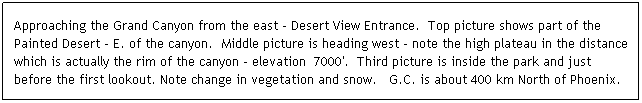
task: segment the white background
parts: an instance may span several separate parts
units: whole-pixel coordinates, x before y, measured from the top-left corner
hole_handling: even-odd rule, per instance
[[[189,98],[250,98],[319,99],[330,98],[415,99],[419,98],[432,99],[510,99],[567,98],[588,99],[610,99],[637,98],[637,58],[633,57],[637,53],[636,14],[637,4],[4,4],[3,28],[4,38],[3,77],[4,99],[17,98],[172,98],[176,99]],[[366,52],[355,49],[270,49],[266,52],[259,49],[195,49],[191,51],[184,49],[113,49],[109,48],[93,49],[13,49],[13,38],[37,38],[99,39],[109,44],[113,38],[121,38],[123,42],[141,37],[164,41],[173,40],[208,40],[213,47],[218,47],[221,39],[247,37],[262,41],[270,38],[307,41],[307,38],[331,38],[335,40],[344,40],[351,37],[360,40],[390,40],[397,39],[409,44],[414,40],[434,39],[439,41],[444,38],[460,40],[464,38],[486,38],[491,41],[501,38],[514,38],[520,40],[554,40],[558,38],[576,40],[586,37],[613,40],[625,40],[629,42],[629,49],[502,49],[498,51],[485,51],[479,52],[472,49],[413,49],[408,46],[403,46],[399,49],[371,49]],[[12,29],[16,20],[23,22],[57,22],[70,19],[76,22],[89,22],[93,20],[110,23],[116,20],[136,22],[142,21],[181,22],[191,22],[196,23],[200,20],[228,23],[233,20],[245,21],[249,23],[278,21],[282,25],[290,26],[290,21],[323,21],[342,20],[360,22],[365,20],[395,22],[414,22],[420,30],[416,31],[292,31],[282,27],[279,31],[230,31],[184,31],[175,32],[171,31],[89,31],[83,35],[75,31],[38,31],[28,34]],[[246,76],[271,76],[301,74],[301,76],[332,76],[337,73],[341,76],[373,76],[377,85],[276,85],[270,88],[260,85],[229,85],[223,88],[213,85],[67,85],[12,85],[13,74],[26,75],[28,73],[43,76],[54,76],[58,74],[70,74],[74,77],[84,72],[91,75],[108,74],[150,74],[158,84],[160,74],[177,74],[189,77],[198,74],[216,76],[234,76],[238,74]],[[258,56],[278,58],[290,56],[308,59],[308,67],[253,67],[245,63],[238,67],[226,67],[219,69],[212,67],[115,67],[111,64],[107,69],[103,70],[99,67],[15,67],[12,61],[24,55],[43,55],[47,57],[54,55],[58,58],[92,57],[99,55],[107,57],[120,56],[128,58],[135,58],[143,55],[147,58],[164,58],[169,55],[176,56],[182,55],[194,58],[238,58],[243,61],[250,61]],[[571,55],[575,57],[591,56],[594,67],[580,67],[570,70],[560,67],[524,67],[516,69],[509,67],[404,67],[394,70],[389,67],[358,67],[357,56],[386,56],[390,58],[394,56],[433,58],[437,56],[478,56],[488,59],[496,55],[506,58],[527,58],[531,56],[554,58]],[[545,74],[551,77],[563,74],[580,74],[584,76],[615,76],[620,85],[525,85],[521,84],[505,85],[433,85],[393,85],[388,83],[388,77],[393,74],[402,75],[408,74],[416,78],[422,74],[435,76],[443,73],[449,75],[501,74],[508,75],[534,75]],[[576,20],[588,20],[601,23],[603,27],[601,31],[546,31],[542,34],[535,31],[466,31],[457,34],[438,31],[429,31],[428,20],[451,22],[469,21],[501,23],[505,20],[512,22],[570,22]],[[346,56],[347,67],[312,67],[313,56]],[[11,11],[7,8],[20,8]]]

